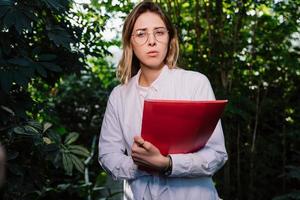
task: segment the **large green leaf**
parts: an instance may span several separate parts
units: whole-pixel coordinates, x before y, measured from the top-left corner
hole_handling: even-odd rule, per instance
[[[61,72],[62,70],[57,64],[48,62],[38,62],[47,69],[51,71],[57,72]]]
[[[81,156],[87,157],[91,154],[90,153],[85,147],[78,145],[69,145],[68,148],[71,153]]]
[[[41,131],[43,130],[42,124],[36,121],[31,120],[31,121],[26,122],[29,123],[27,124],[35,128],[36,130]]]
[[[65,170],[67,175],[72,175],[73,168],[73,164],[70,154],[66,152],[62,152],[62,159],[64,170]]]
[[[69,145],[67,144],[71,144],[77,140],[79,136],[79,133],[75,132],[70,132],[72,133],[69,133],[66,137],[64,141],[64,144]]]
[[[12,6],[14,2],[13,0],[1,0],[0,2],[0,6]]]
[[[45,66],[40,65],[36,63],[37,64],[34,64],[35,69],[39,75],[40,74],[42,77],[46,78],[47,76],[47,72],[44,67]]]
[[[57,57],[57,55],[53,54],[41,54],[38,56],[38,60],[41,61],[51,61],[56,59]]]
[[[57,46],[62,46],[66,48],[66,49],[70,49],[70,44],[74,42],[68,32],[64,29],[58,26],[54,26],[56,27],[50,28],[48,26],[48,35],[49,39],[53,41],[56,45]]]
[[[53,125],[51,123],[47,122],[46,121],[43,125],[43,133],[44,133]]]
[[[17,126],[19,127],[15,127],[13,130],[15,133],[20,134],[25,134],[25,129],[23,127]]]
[[[61,136],[53,131],[51,130],[47,132],[48,135],[50,139],[56,143],[56,144],[60,144],[61,142]]]
[[[26,30],[30,30],[32,29],[31,25],[31,21],[23,12],[23,10],[19,9],[16,7],[11,7],[13,8],[9,9],[5,16],[3,18],[3,22],[6,27],[9,28],[13,26],[15,27],[19,34],[21,34],[24,29]]]
[[[9,63],[21,66],[30,66],[31,64],[31,62],[26,58],[19,57],[17,58],[13,58],[8,60],[8,64]]]
[[[83,161],[82,161],[76,156],[72,154],[69,155],[71,155],[71,159],[74,165],[77,170],[83,173],[84,171],[84,166]]]
[[[39,131],[35,128],[31,126],[27,125],[25,125],[24,128],[26,132],[26,133],[34,135],[35,134],[39,134]]]
[[[15,115],[14,111],[10,108],[6,106],[1,105],[0,108],[5,111],[9,113],[14,116]]]

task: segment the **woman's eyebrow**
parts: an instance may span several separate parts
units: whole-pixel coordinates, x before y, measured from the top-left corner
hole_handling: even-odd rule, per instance
[[[134,31],[144,31],[148,29],[146,28],[139,28]]]
[[[160,27],[155,27],[154,30],[163,28],[167,28],[163,26]]]
[[[149,28],[139,28],[134,31],[140,31],[138,30],[144,31],[148,29]],[[154,27],[153,30],[164,28],[167,28],[163,26],[159,26],[161,27]]]

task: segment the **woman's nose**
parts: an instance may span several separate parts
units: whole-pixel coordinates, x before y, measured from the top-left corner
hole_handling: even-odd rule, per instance
[[[149,46],[153,46],[156,45],[156,41],[155,37],[153,33],[149,33],[148,38],[148,44]]]

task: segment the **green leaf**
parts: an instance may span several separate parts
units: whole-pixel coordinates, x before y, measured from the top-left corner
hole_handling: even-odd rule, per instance
[[[47,131],[52,125],[51,123],[47,122],[45,124],[44,122],[43,129],[43,133]]]
[[[16,13],[16,18],[17,20],[15,22],[15,26],[16,30],[20,33],[18,34],[22,34],[23,30],[29,30],[30,32],[32,31],[32,27],[31,24],[32,20],[25,15],[24,12],[27,12],[24,10],[20,10],[20,11]]]
[[[41,61],[51,61],[56,59],[58,57],[54,54],[42,54],[38,56],[38,59]]]
[[[1,105],[0,108],[1,108],[7,112],[14,116],[15,114],[13,110],[5,106]]]
[[[57,72],[61,72],[62,70],[59,66],[53,63],[45,62],[40,62],[41,66],[42,65],[47,69],[51,71]]]
[[[13,130],[15,133],[20,134],[26,134],[24,128],[22,127],[17,126],[19,127],[14,127]]]
[[[67,183],[69,184],[61,184],[57,185],[57,189],[64,191],[71,187],[73,185],[71,184]]]
[[[33,120],[31,121],[26,122],[29,123],[27,124],[35,128],[40,131],[44,130],[43,129],[42,124],[38,123],[40,122],[34,121]]]
[[[72,175],[73,167],[73,163],[69,153],[63,152],[62,154],[62,158],[64,170],[65,170],[67,175]]]
[[[61,139],[60,135],[52,131],[51,131],[47,132],[47,133],[50,139],[56,143],[56,144],[60,144],[61,143]]]
[[[36,146],[44,144],[43,139],[41,136],[42,135],[36,135],[38,134],[34,135],[32,136],[34,137],[32,137],[34,145]]]
[[[13,5],[13,1],[11,0],[1,0],[0,2],[0,6],[12,6]]]
[[[100,172],[102,173],[99,173],[96,179],[95,186],[101,186],[105,185],[105,184],[107,180],[107,174],[104,172]]]
[[[91,154],[90,153],[85,147],[78,145],[69,145],[68,148],[71,153],[81,156],[87,157]]]
[[[45,68],[39,65],[36,65],[35,68],[38,73],[43,77],[46,78],[47,76],[47,71],[44,69]]]
[[[33,65],[29,66],[20,68],[18,72],[16,73],[20,73],[20,77],[22,74],[24,77],[28,77],[30,79],[34,76],[34,72],[35,66]]]
[[[29,30],[31,30],[31,20],[25,15],[21,9],[17,9],[14,5],[13,8],[10,9],[4,17],[3,20],[4,25],[9,28],[9,27],[14,26],[18,32],[20,35],[24,29]]]
[[[84,173],[84,166],[83,161],[82,161],[76,156],[72,154],[70,154],[71,156],[72,161],[76,169],[81,172]]]
[[[46,28],[49,30],[48,35],[49,39],[53,41],[56,45],[57,46],[61,46],[65,47],[65,48],[70,50],[70,43],[71,43],[75,42],[71,39],[71,37],[68,32],[64,29],[58,26],[57,26],[53,28]]]
[[[13,59],[9,59],[8,62],[9,63],[21,66],[30,66],[30,64],[31,64],[29,60],[25,58],[11,58]]]
[[[26,11],[23,9],[24,14],[30,19],[33,21],[38,21],[38,17],[34,14],[34,11],[30,10],[26,10]]]
[[[64,142],[66,145],[70,144],[74,142],[78,139],[79,135],[77,132],[73,132],[69,133],[66,137]]]
[[[39,134],[39,131],[35,128],[31,126],[27,125],[25,125],[24,128],[26,132],[26,133],[31,134]]]

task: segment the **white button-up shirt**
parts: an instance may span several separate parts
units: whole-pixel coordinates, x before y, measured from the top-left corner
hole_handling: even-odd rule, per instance
[[[141,70],[126,84],[120,85],[114,88],[110,95],[102,125],[99,143],[99,161],[103,168],[116,180],[125,180],[124,191],[124,198],[138,200],[165,199],[214,200],[219,199],[211,177],[219,169],[223,166],[227,159],[227,155],[224,143],[224,138],[220,120],[213,133],[204,148],[195,153],[183,154],[172,154],[173,167],[171,175],[167,177],[156,175],[152,175],[138,169],[134,163],[130,154],[134,136],[140,135],[143,109],[143,99],[150,99],[194,100],[214,100],[215,97],[209,81],[203,74],[178,68],[169,70],[168,66],[164,66],[158,78],[147,88],[141,88],[138,83]]]

